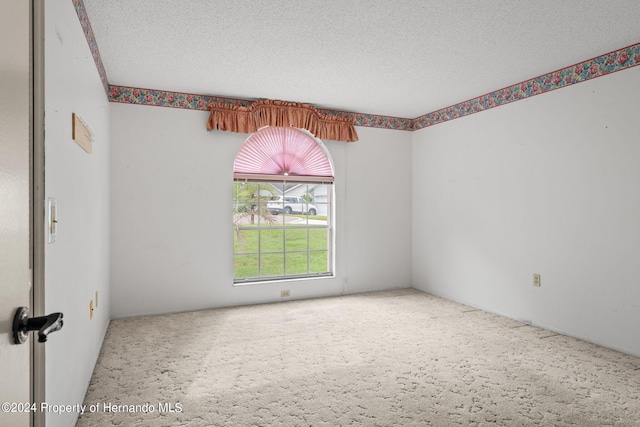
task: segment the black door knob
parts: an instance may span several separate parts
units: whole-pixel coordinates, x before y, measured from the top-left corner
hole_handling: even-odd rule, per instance
[[[46,342],[49,334],[61,329],[63,325],[63,313],[53,313],[46,316],[29,318],[29,311],[27,307],[18,308],[14,317],[13,326],[13,334],[15,344],[23,344],[28,338],[28,332],[38,330],[38,342]]]

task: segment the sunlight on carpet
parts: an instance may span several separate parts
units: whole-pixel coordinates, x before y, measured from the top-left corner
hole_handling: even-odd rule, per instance
[[[102,405],[98,411],[82,414],[76,426],[337,426],[342,425],[383,426],[515,425],[594,426],[636,426],[640,416],[640,359],[414,290],[408,289],[355,295],[118,320],[111,322],[84,404]],[[145,403],[154,410],[141,411]]]

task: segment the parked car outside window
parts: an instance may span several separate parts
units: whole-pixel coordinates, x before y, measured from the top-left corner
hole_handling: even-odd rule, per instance
[[[307,214],[313,216],[317,215],[317,210],[316,206],[301,198],[296,197],[280,196],[271,198],[267,205],[267,209],[273,214],[283,213],[288,214],[294,213]]]

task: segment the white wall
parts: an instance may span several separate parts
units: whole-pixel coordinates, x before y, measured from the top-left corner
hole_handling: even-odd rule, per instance
[[[71,0],[45,1],[45,162],[46,196],[58,198],[59,231],[56,243],[47,244],[45,250],[45,304],[47,312],[64,312],[64,328],[53,334],[46,345],[46,402],[50,404],[71,404],[82,403],[109,321],[109,151],[109,104]],[[71,138],[72,111],[79,114],[95,134],[93,154],[87,154]],[[59,415],[48,412],[46,422],[48,427],[74,425],[77,413]],[[93,319],[89,320],[89,301],[95,298],[96,290],[100,295]]]
[[[411,192],[410,183],[411,133],[359,128],[360,141],[352,144],[325,140],[334,164],[336,177],[337,260],[336,278],[239,286],[233,286],[232,171],[235,155],[248,135],[205,130],[208,113],[176,109],[118,104],[111,104],[111,247],[112,317],[120,317],[279,301],[281,289],[290,289],[292,299],[342,294],[346,285],[346,293],[407,287],[411,285]]]
[[[635,68],[415,132],[413,146],[413,287],[633,354],[640,355],[640,341],[637,330],[640,320],[640,291],[637,268],[640,263],[640,142],[636,124],[639,118],[640,68]],[[542,274],[542,287],[532,287],[532,273]]]

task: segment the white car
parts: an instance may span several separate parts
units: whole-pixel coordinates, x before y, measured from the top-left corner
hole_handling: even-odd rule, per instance
[[[287,214],[296,213],[307,214],[313,216],[317,214],[316,206],[303,199],[297,197],[279,196],[275,196],[267,203],[267,208],[271,213],[276,214],[283,213]]]

